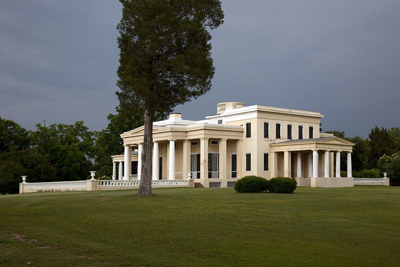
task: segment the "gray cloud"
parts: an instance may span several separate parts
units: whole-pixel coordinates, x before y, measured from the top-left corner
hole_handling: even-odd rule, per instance
[[[348,136],[360,135],[366,137],[374,125],[386,127],[400,126],[398,100],[400,96],[400,37],[398,33],[400,18],[400,2],[396,0],[339,0],[331,1],[303,0],[272,1],[258,0],[243,1],[235,0],[226,0],[222,2],[225,13],[225,23],[218,29],[212,32],[213,56],[216,69],[212,90],[202,97],[175,109],[188,119],[201,119],[216,112],[216,103],[226,101],[242,101],[249,105],[256,104],[319,111],[325,115],[322,126],[324,130],[344,130]],[[11,119],[30,129],[34,128],[34,124],[45,119],[52,123],[71,123],[82,119],[91,129],[98,130],[106,127],[108,114],[119,104],[115,95],[119,52],[116,42],[118,34],[115,28],[121,18],[121,5],[118,1],[88,0],[55,1],[51,0],[5,0],[0,3],[0,116]]]

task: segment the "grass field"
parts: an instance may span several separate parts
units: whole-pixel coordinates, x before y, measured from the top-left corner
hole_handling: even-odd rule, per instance
[[[364,266],[400,266],[400,187],[358,186],[354,188],[333,189],[299,188],[292,194],[237,194],[232,188],[222,189],[163,189],[153,190],[155,197],[138,197],[135,191],[111,191],[50,193],[0,196],[0,266],[168,266]]]

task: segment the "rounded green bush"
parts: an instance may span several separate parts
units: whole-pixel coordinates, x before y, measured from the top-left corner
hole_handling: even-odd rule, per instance
[[[268,181],[268,191],[272,193],[294,193],[292,192],[296,189],[297,183],[294,179],[289,178],[285,177],[276,177],[278,178],[274,178]]]
[[[234,188],[238,193],[257,193],[264,192],[267,190],[268,186],[268,181],[265,179],[261,177],[255,176],[246,176],[237,181]]]

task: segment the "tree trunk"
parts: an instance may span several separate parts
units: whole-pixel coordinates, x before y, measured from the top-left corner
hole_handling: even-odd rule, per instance
[[[151,185],[152,177],[152,159],[153,137],[153,119],[149,111],[146,108],[145,113],[144,136],[143,150],[140,156],[142,160],[141,177],[138,194],[141,195],[152,195]]]

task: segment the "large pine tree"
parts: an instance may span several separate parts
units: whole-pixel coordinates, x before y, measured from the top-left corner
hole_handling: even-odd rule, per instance
[[[121,90],[117,93],[120,103],[120,111],[131,116],[140,110],[145,113],[145,130],[142,157],[142,169],[140,185],[138,194],[151,195],[152,157],[153,140],[152,135],[153,122],[155,114],[166,114],[172,111],[175,106],[187,102],[204,94],[211,89],[211,80],[214,74],[213,62],[211,56],[211,37],[209,30],[214,29],[222,24],[224,15],[219,0],[120,0],[123,6],[123,16],[117,28],[120,34],[118,41],[120,52],[120,66],[118,70],[119,80],[117,84]]]

